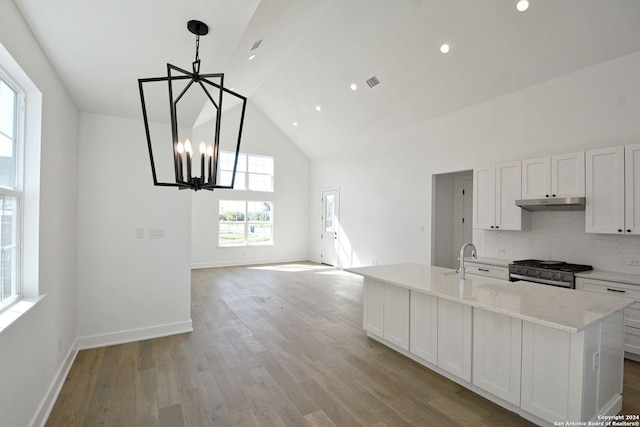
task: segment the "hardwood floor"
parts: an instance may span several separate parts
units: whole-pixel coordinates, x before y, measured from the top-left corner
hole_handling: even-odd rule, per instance
[[[360,278],[328,267],[307,263],[254,267],[240,267],[194,270],[192,274],[192,305],[193,333],[83,351],[79,353],[46,426],[361,426],[511,426],[532,425],[525,420],[366,337],[362,324],[362,283]],[[625,361],[625,383],[623,413],[640,414],[640,363]]]

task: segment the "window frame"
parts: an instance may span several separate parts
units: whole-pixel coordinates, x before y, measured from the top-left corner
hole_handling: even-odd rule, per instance
[[[240,152],[238,158],[238,163],[236,173],[236,180],[234,184],[234,190],[244,191],[265,192],[271,193],[275,191],[275,157],[267,155],[244,153]],[[264,173],[249,170],[250,160],[252,158],[270,158],[273,166],[273,173]],[[265,190],[261,189],[250,188],[251,176],[257,176],[255,175],[270,177],[270,189]],[[223,162],[220,162],[219,174],[226,173],[232,173],[234,170],[223,167]],[[221,151],[221,155],[228,155],[235,158],[235,152],[225,151]],[[242,188],[238,187],[239,183],[238,178],[239,174],[244,174],[244,180],[242,180]],[[242,165],[239,163],[244,156],[244,164]],[[221,177],[219,175],[219,181],[221,181]]]
[[[0,80],[7,86],[16,93],[16,100],[14,106],[14,134],[13,138],[14,150],[14,160],[13,164],[14,184],[13,188],[0,185],[0,197],[6,197],[15,198],[17,211],[16,222],[13,226],[15,230],[15,241],[12,245],[15,249],[15,259],[12,263],[12,276],[13,280],[11,294],[6,297],[3,296],[4,284],[0,276],[0,312],[6,310],[24,297],[24,285],[23,281],[24,257],[23,245],[24,235],[24,186],[24,155],[26,116],[26,102],[27,92],[0,66]],[[0,244],[0,254],[5,250]]]
[[[218,201],[218,236],[217,247],[222,248],[242,247],[251,246],[270,246],[274,245],[274,205],[273,201],[265,200],[244,200],[222,199]],[[236,203],[240,203],[244,204],[244,217],[242,221],[243,237],[242,242],[236,242],[228,244],[221,243],[221,234],[222,225],[226,223],[233,223],[228,221],[221,221],[220,218],[222,204],[227,202]],[[249,203],[265,203],[269,204],[270,212],[268,224],[270,224],[270,240],[264,241],[252,242],[250,239],[250,231],[251,223],[257,223],[261,221],[249,220]],[[240,223],[240,221],[235,221],[235,223]]]

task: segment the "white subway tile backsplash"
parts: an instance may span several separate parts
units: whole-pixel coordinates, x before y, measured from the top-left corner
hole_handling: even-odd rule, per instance
[[[640,236],[632,235],[609,235],[585,233],[585,212],[549,212],[531,212],[531,231],[514,231],[474,230],[474,233],[482,232],[483,250],[482,256],[513,259],[545,259],[592,265],[595,269],[613,271],[624,273],[640,274],[640,267],[628,264],[633,259],[640,260]]]

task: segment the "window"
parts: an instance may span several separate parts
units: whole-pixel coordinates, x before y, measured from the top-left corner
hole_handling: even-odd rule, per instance
[[[239,190],[245,190],[269,192],[274,192],[274,158],[270,156],[265,156],[239,153],[234,189]],[[220,153],[219,174],[219,180],[222,185],[230,185],[231,179],[235,157],[235,153],[223,151]]]
[[[0,72],[0,310],[15,302],[21,295],[20,261],[21,219],[22,192],[20,186],[20,152],[22,144],[22,132],[21,128],[24,121],[24,94],[11,82],[7,76]]]
[[[252,201],[220,200],[219,205],[219,246],[226,246],[273,244],[273,207],[271,202],[263,201]]]

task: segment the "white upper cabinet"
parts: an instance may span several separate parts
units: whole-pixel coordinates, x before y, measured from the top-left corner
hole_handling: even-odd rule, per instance
[[[640,144],[593,150],[586,152],[586,232],[608,234],[640,234]]]
[[[565,154],[526,160],[522,161],[522,199],[560,198],[571,197],[585,197],[585,156],[584,152]]]
[[[522,221],[523,213],[521,209],[515,205],[515,201],[521,198],[521,184],[522,170],[520,161],[514,161],[490,166],[483,168],[474,169],[473,218],[474,228],[513,230],[522,230]]]
[[[640,234],[640,144],[625,146],[625,233],[630,234]]]

